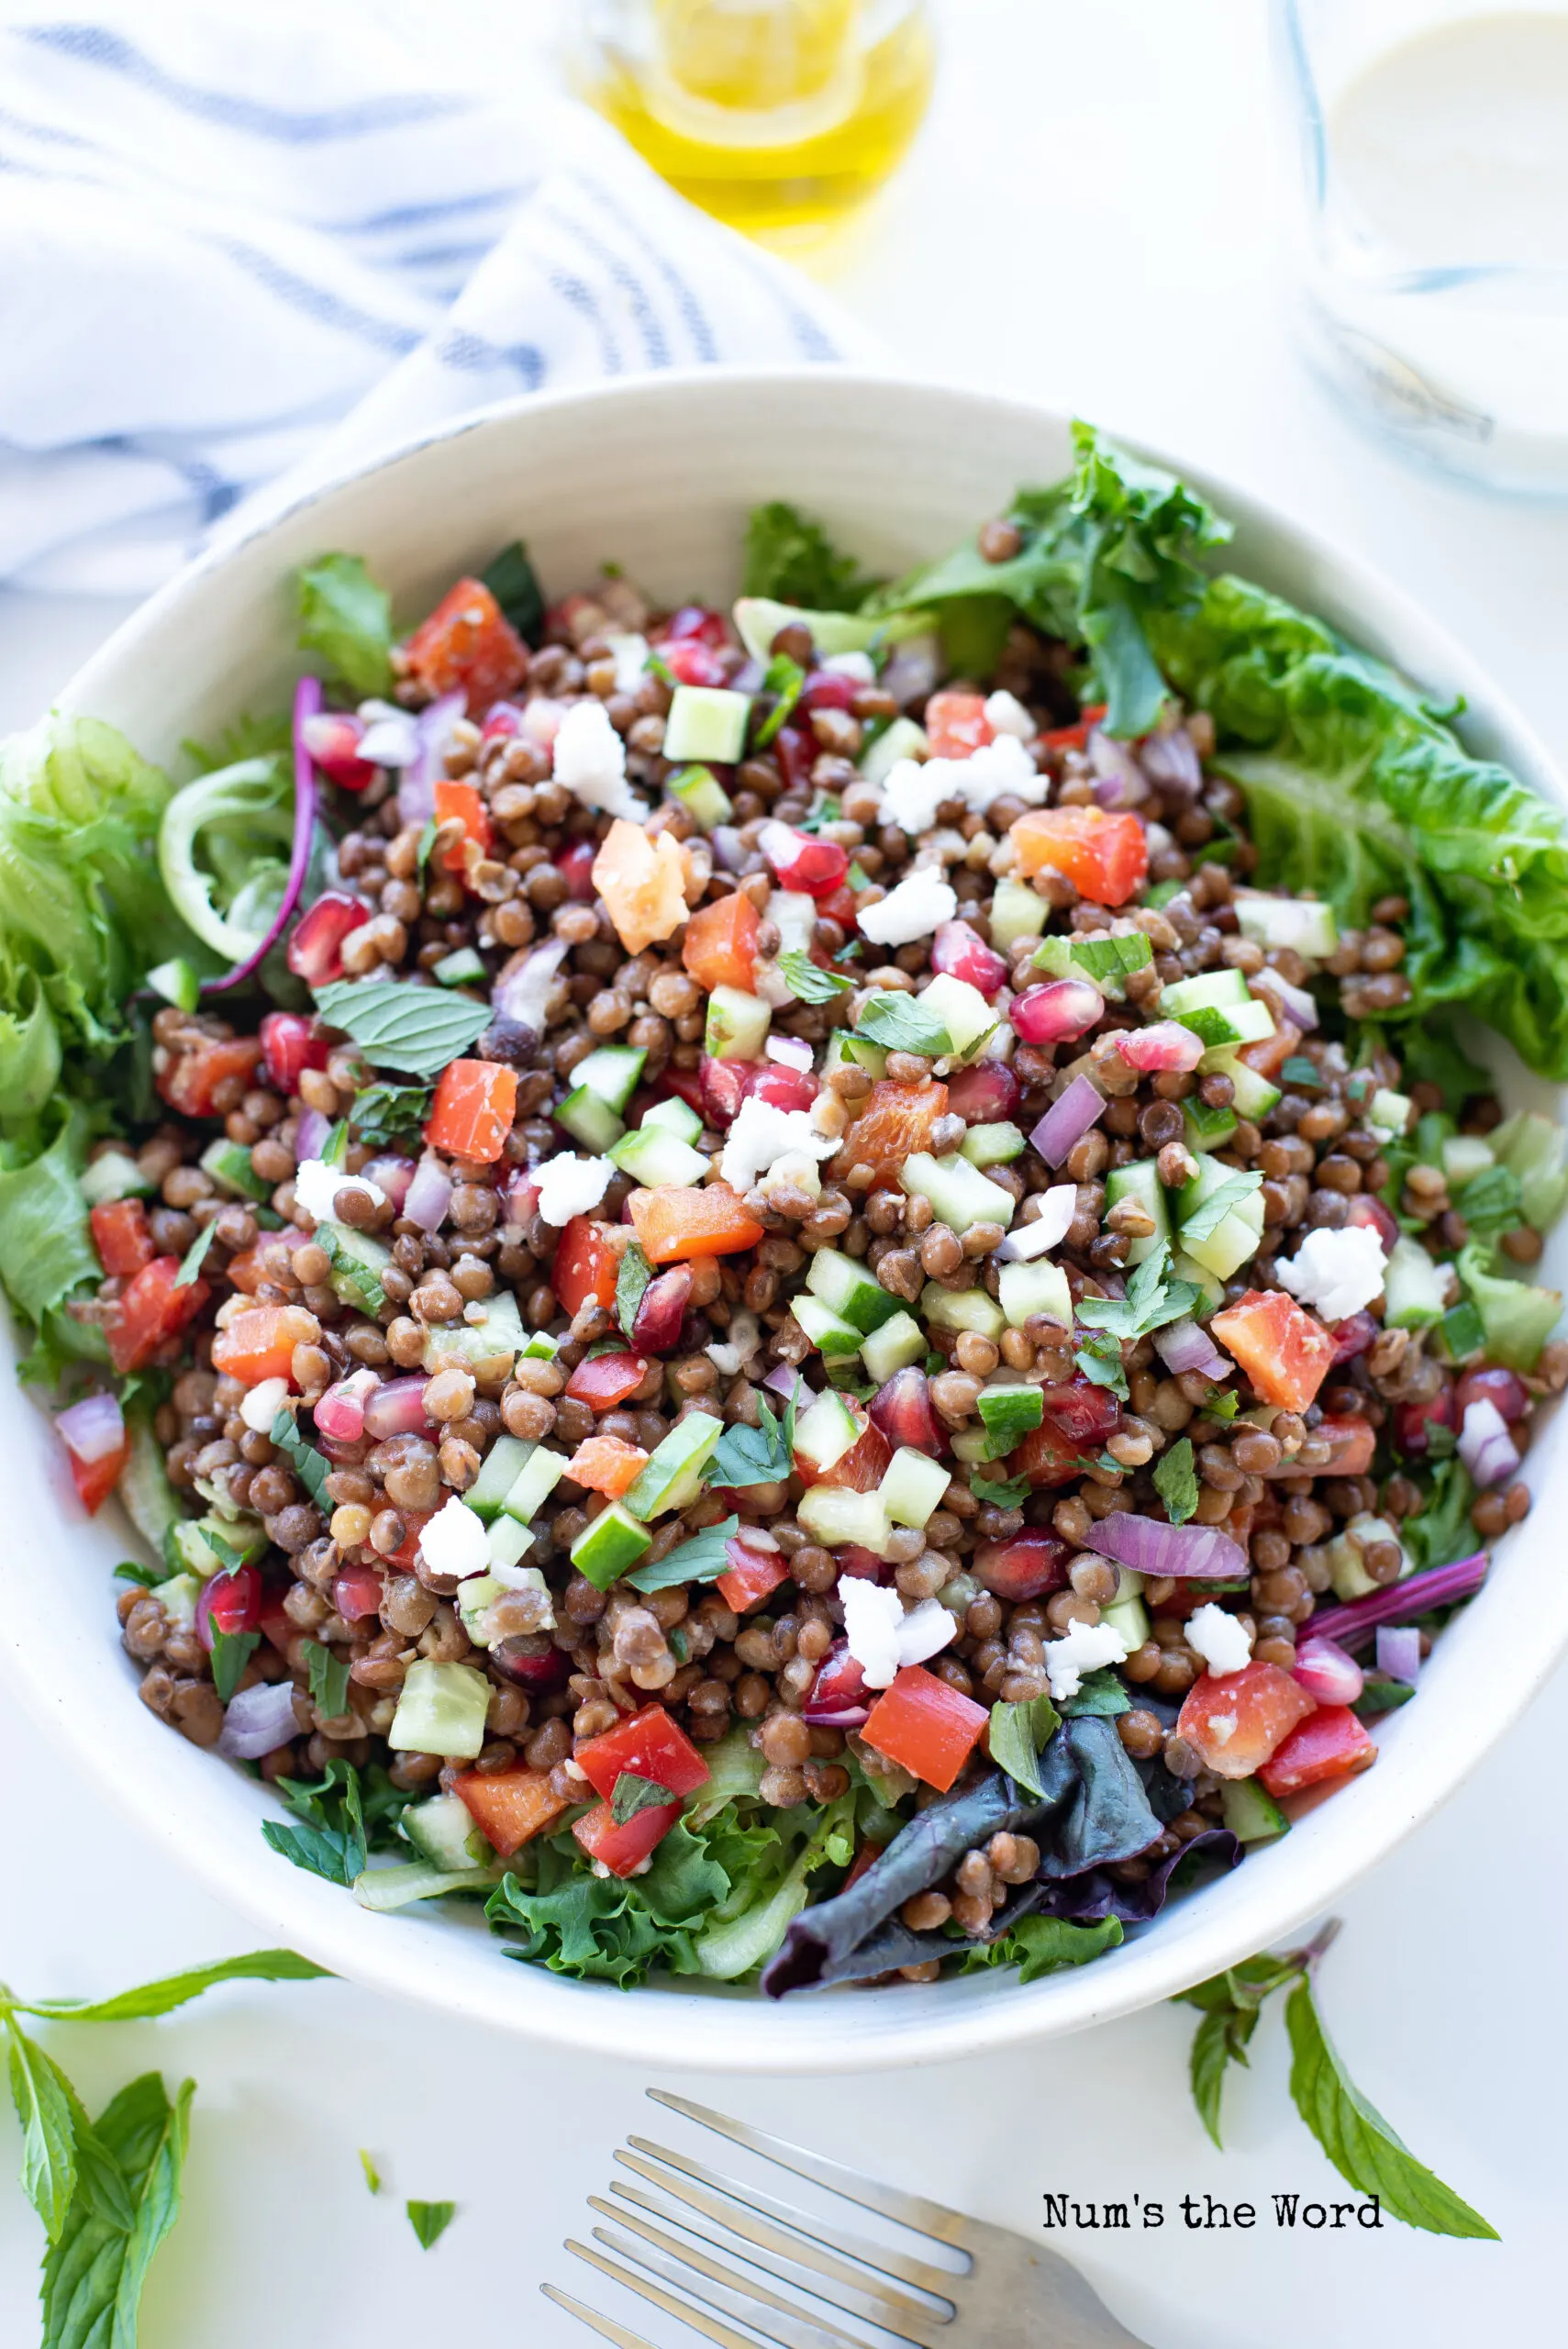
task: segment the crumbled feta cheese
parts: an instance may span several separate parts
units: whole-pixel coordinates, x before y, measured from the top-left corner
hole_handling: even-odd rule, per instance
[[[1077,1211],[1077,1186],[1068,1183],[1052,1186],[1041,1196],[1040,1211],[1035,1219],[1022,1223],[1008,1233],[997,1252],[1006,1262],[1031,1262],[1044,1255],[1064,1239]]]
[[[786,1111],[752,1095],[746,1097],[730,1126],[720,1162],[720,1177],[740,1195],[754,1187],[761,1175],[784,1156],[806,1155],[815,1161],[830,1156],[838,1150],[838,1140],[817,1134],[806,1108]]]
[[[425,1564],[433,1573],[462,1579],[484,1573],[488,1565],[488,1537],[483,1521],[454,1494],[423,1526],[417,1545]]]
[[[958,1635],[958,1620],[934,1598],[928,1598],[904,1617],[897,1630],[898,1660],[901,1666],[917,1664],[940,1652]]]
[[[732,1313],[726,1341],[708,1344],[705,1351],[723,1376],[739,1376],[756,1353],[761,1343],[761,1330],[755,1316],[744,1308],[738,1308]]]
[[[944,777],[952,762],[939,760],[919,763],[908,758],[897,760],[888,771],[882,786],[882,814],[884,821],[896,826],[912,839],[934,826],[941,800],[953,795]]]
[[[1372,1226],[1348,1226],[1336,1230],[1321,1228],[1309,1231],[1293,1258],[1277,1265],[1277,1277],[1302,1303],[1315,1307],[1327,1322],[1339,1322],[1361,1309],[1384,1292],[1385,1263],[1382,1239]]]
[[[591,696],[568,707],[553,740],[553,780],[573,794],[582,805],[640,822],[648,815],[647,806],[634,796],[625,779],[625,744],[612,725],[604,703]]]
[[[845,1575],[839,1580],[838,1594],[843,1608],[845,1637],[850,1652],[861,1666],[868,1687],[883,1688],[890,1686],[901,1665],[900,1637],[905,1617],[899,1593],[894,1588],[882,1586],[867,1578]]]
[[[616,1171],[608,1158],[568,1153],[550,1159],[538,1169],[539,1213],[546,1223],[562,1228],[575,1216],[587,1214],[599,1204]]]
[[[278,1410],[284,1404],[289,1391],[287,1380],[280,1376],[264,1380],[249,1389],[239,1404],[239,1414],[246,1426],[254,1431],[269,1435]]]
[[[369,1195],[374,1205],[384,1204],[387,1194],[362,1174],[350,1176],[340,1167],[334,1167],[318,1159],[306,1159],[297,1165],[294,1179],[295,1203],[317,1222],[334,1219],[336,1197],[339,1189],[350,1184]]]
[[[803,1191],[811,1198],[820,1197],[822,1184],[817,1161],[793,1150],[773,1163],[757,1186],[770,1199],[777,1193],[787,1191]]]
[[[930,936],[940,924],[954,918],[957,911],[957,896],[938,868],[922,867],[911,874],[881,900],[862,909],[856,918],[862,935],[873,942],[897,948]]]
[[[992,693],[984,703],[984,715],[995,737],[1010,736],[1028,742],[1037,732],[1036,722],[1025,706],[1010,692],[999,690]]]
[[[1126,1641],[1115,1627],[1106,1622],[1090,1625],[1073,1621],[1062,1638],[1044,1643],[1044,1657],[1052,1698],[1060,1702],[1078,1694],[1084,1673],[1124,1661],[1130,1651]]]
[[[913,837],[931,829],[943,801],[959,800],[974,812],[984,814],[994,800],[1005,794],[1035,807],[1044,803],[1048,785],[1015,732],[1002,732],[966,759],[896,760],[883,783],[882,807],[883,818]]]
[[[617,693],[635,694],[644,683],[649,649],[647,639],[639,633],[610,634],[606,640],[615,663],[615,686]]]
[[[1184,1635],[1187,1645],[1201,1657],[1211,1674],[1222,1676],[1243,1670],[1251,1661],[1251,1646],[1246,1631],[1240,1619],[1211,1600],[1197,1609],[1187,1620]]]
[[[868,653],[862,651],[851,651],[828,656],[820,662],[821,668],[828,673],[845,676],[861,685],[873,685],[876,683],[876,666]]]

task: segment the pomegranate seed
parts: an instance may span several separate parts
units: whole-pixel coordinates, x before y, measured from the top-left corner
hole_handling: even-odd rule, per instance
[[[999,1121],[1010,1118],[1021,1097],[1021,1087],[1011,1069],[1003,1063],[982,1061],[961,1071],[948,1080],[948,1112],[962,1117],[971,1125]]]
[[[306,718],[300,728],[301,740],[315,764],[333,784],[358,793],[377,780],[381,771],[377,765],[356,755],[358,745],[364,733],[364,725],[357,717],[345,713],[319,712]]]
[[[195,1609],[195,1627],[203,1646],[211,1653],[215,1631],[231,1635],[258,1629],[263,1591],[257,1568],[244,1564],[236,1569],[211,1576],[202,1586]]]
[[[355,897],[329,891],[319,896],[298,920],[290,938],[286,959],[290,972],[316,988],[342,978],[341,947],[347,937],[372,918],[372,908]]]
[[[1002,985],[1008,974],[1004,958],[985,944],[968,922],[957,919],[940,924],[935,932],[930,952],[930,963],[937,973],[953,975],[989,997]]]
[[[1407,1456],[1422,1456],[1429,1447],[1429,1423],[1452,1429],[1456,1423],[1454,1389],[1445,1385],[1437,1395],[1424,1401],[1406,1402],[1396,1406],[1395,1434],[1396,1447]]]
[[[640,1353],[667,1351],[678,1343],[691,1296],[694,1279],[689,1264],[682,1264],[651,1280],[639,1303],[633,1324],[632,1343]]]
[[[1529,1397],[1519,1377],[1507,1368],[1483,1365],[1462,1373],[1454,1390],[1454,1424],[1462,1424],[1465,1410],[1472,1402],[1484,1398],[1493,1403],[1506,1422],[1513,1423],[1526,1415]]]
[[[817,669],[808,674],[801,693],[800,705],[808,711],[833,709],[849,712],[856,694],[862,689],[855,680],[836,672]]]
[[[849,1543],[836,1548],[834,1553],[840,1577],[844,1575],[882,1583],[891,1579],[894,1570],[890,1564],[880,1559],[875,1553],[860,1544]]]
[[[1120,1418],[1120,1407],[1115,1393],[1077,1373],[1070,1383],[1044,1386],[1041,1390],[1044,1415],[1064,1434],[1078,1444],[1100,1442],[1116,1431]]]
[[[590,839],[576,841],[559,857],[557,868],[566,880],[570,898],[574,902],[590,903],[596,893],[591,873],[596,852],[596,843]]]
[[[738,1113],[749,1076],[762,1073],[762,1063],[710,1058],[705,1055],[700,1061],[698,1072],[700,1090],[699,1109],[707,1125],[719,1131],[727,1128]]]
[[[728,672],[726,664],[717,652],[699,639],[689,639],[663,641],[655,649],[678,684],[695,687],[721,687],[727,683]]]
[[[517,734],[521,722],[521,712],[516,705],[503,701],[494,705],[484,718],[481,730],[481,743],[511,739]]]
[[[1346,1226],[1375,1229],[1382,1240],[1385,1253],[1392,1252],[1399,1237],[1399,1227],[1393,1214],[1380,1199],[1364,1192],[1351,1198],[1346,1206],[1345,1221]]]
[[[819,1725],[859,1726],[855,1714],[863,1721],[873,1693],[867,1689],[862,1668],[841,1640],[831,1649],[819,1666],[815,1683],[802,1706],[802,1719]]]
[[[1293,1675],[1299,1686],[1319,1703],[1329,1705],[1351,1705],[1361,1697],[1365,1680],[1361,1665],[1332,1639],[1318,1637],[1305,1639],[1298,1647]]]
[[[822,897],[831,895],[843,885],[849,867],[848,852],[837,842],[817,839],[774,821],[763,827],[760,844],[783,889]]]
[[[983,1544],[972,1556],[971,1572],[992,1595],[1015,1602],[1022,1602],[1066,1586],[1069,1544],[1054,1535],[1037,1529],[1029,1529],[1009,1539]]]
[[[299,1075],[306,1069],[324,1070],[332,1048],[319,1024],[310,1018],[290,1012],[271,1012],[262,1017],[258,1027],[267,1079],[285,1098],[297,1093]]]
[[[803,727],[788,722],[781,728],[771,747],[783,775],[786,792],[809,792],[811,771],[820,750],[814,734]]]
[[[1206,1048],[1201,1038],[1189,1029],[1173,1020],[1118,1032],[1117,1052],[1128,1065],[1142,1073],[1189,1073],[1196,1068]]]
[[[1365,1311],[1359,1312],[1329,1327],[1335,1348],[1333,1360],[1336,1364],[1356,1358],[1370,1348],[1380,1333],[1380,1325]]]
[[[818,917],[834,920],[848,933],[852,933],[856,927],[855,894],[847,884],[829,895],[817,900]]]
[[[697,640],[717,650],[724,647],[728,641],[728,624],[722,613],[710,607],[689,605],[678,608],[665,624],[662,632],[662,642]]]
[[[869,1406],[872,1419],[895,1447],[907,1447],[935,1455],[942,1450],[942,1436],[929,1397],[929,1383],[924,1372],[912,1365],[898,1370],[884,1385]]]
[[[366,1564],[353,1564],[342,1568],[333,1580],[333,1602],[337,1611],[346,1620],[362,1620],[378,1615],[384,1595],[383,1577],[377,1570]]]
[[[573,1667],[570,1657],[541,1635],[521,1635],[505,1639],[489,1651],[490,1661],[509,1680],[534,1697],[542,1698],[563,1689]]]
[[[1025,1042],[1037,1045],[1077,1040],[1095,1025],[1104,1011],[1104,1002],[1097,989],[1084,980],[1065,979],[1029,988],[1013,1001],[1008,1017],[1017,1034]]]
[[[789,1068],[780,1063],[770,1063],[757,1068],[745,1079],[742,1097],[756,1097],[786,1111],[809,1108],[819,1089],[818,1079],[808,1070]]]

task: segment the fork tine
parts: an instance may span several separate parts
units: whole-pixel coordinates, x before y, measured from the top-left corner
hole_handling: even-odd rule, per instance
[[[634,2333],[613,2320],[603,2316],[546,2281],[539,2288],[543,2295],[586,2324],[617,2349],[654,2349],[643,2337]]]
[[[937,2241],[962,2248],[966,2247],[969,2223],[962,2214],[929,2199],[897,2189],[665,2090],[651,2087],[646,2092],[651,2099],[788,2170]]]
[[[737,2276],[731,2284],[722,2279],[727,2272],[712,2262],[685,2274],[654,2250],[595,2227],[595,2240],[712,2307],[735,2317],[782,2349],[871,2349],[862,2336],[849,2334],[838,2328],[815,2322],[775,2295],[751,2292]],[[682,2262],[690,2270],[694,2263]]]
[[[792,2237],[781,2240],[773,2231],[762,2236],[739,2224],[728,2210],[698,2188],[717,2188],[721,2195],[766,2219],[778,2219],[808,2243],[822,2245],[828,2254],[841,2253],[936,2296],[951,2308],[951,2288],[959,2277],[841,2229],[829,2228],[827,2222],[757,2189],[747,2188],[703,2165],[635,2135],[628,2141],[636,2154],[617,2148],[615,2158],[665,2191],[710,2215],[730,2230],[764,2242],[797,2262],[818,2267],[820,2264]],[[700,2184],[688,2188],[635,2155],[649,2155]],[[851,2279],[865,2288],[869,2279],[856,2276]]]
[[[844,2286],[838,2293],[793,2274],[764,2252],[751,2250],[743,2254],[748,2264],[795,2290],[813,2293],[842,2313],[857,2316],[917,2343],[917,2349],[925,2349],[930,2337],[924,2328],[902,2330],[903,2321],[925,2315],[911,2301],[883,2299],[869,2292]],[[590,2207],[698,2270],[793,2315],[800,2313],[798,2301],[783,2301],[763,2287],[717,2262],[618,2206],[590,2196]],[[617,2191],[654,2217],[672,2223],[651,2197],[642,2197],[637,2189],[617,2185]],[[687,2221],[673,2221],[715,2250],[727,2249]]]
[[[733,2328],[706,2316],[645,2278],[616,2264],[590,2246],[569,2237],[564,2247],[615,2281],[668,2314],[681,2320],[716,2344],[716,2349],[756,2349],[756,2342],[737,2332]]]

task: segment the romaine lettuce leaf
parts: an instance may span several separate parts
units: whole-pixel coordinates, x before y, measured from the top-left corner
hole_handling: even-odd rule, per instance
[[[392,637],[390,597],[372,578],[361,557],[330,552],[295,573],[295,591],[300,645],[327,676],[340,680],[358,698],[388,694],[394,682],[390,658]]]
[[[79,1176],[85,1162],[86,1114],[72,1108],[48,1147],[39,1148],[39,1135],[30,1134],[0,1142],[0,1281],[28,1320],[39,1324],[85,1284],[95,1286],[103,1275],[92,1241]]]

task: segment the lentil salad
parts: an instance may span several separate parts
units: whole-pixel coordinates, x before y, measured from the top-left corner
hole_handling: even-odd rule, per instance
[[[1412,1694],[1430,1636],[1529,1499],[1517,1474],[1538,1402],[1568,1380],[1553,1296],[1527,1278],[1568,1186],[1556,1128],[1504,1110],[1442,1024],[1445,1001],[1477,1002],[1539,1066],[1561,1060],[1547,974],[1419,864],[1378,871],[1379,822],[1313,856],[1315,799],[1342,791],[1292,713],[1269,740],[1236,675],[1237,612],[1192,560],[1219,531],[1196,503],[1087,436],[1071,490],[1029,494],[929,573],[877,590],[786,507],[752,518],[747,593],[734,611],[660,608],[614,573],[546,608],[520,548],[455,588],[402,643],[361,565],[328,556],[299,583],[308,676],[286,736],[253,729],[173,794],[124,747],[70,746],[146,818],[171,920],[136,1039],[114,1055],[114,1098],[0,1174],[0,1220],[47,1163],[50,1216],[73,1188],[74,1276],[47,1300],[0,1243],[41,1374],[87,1381],[59,1422],[86,1505],[116,1488],[163,1555],[117,1602],[144,1700],[190,1740],[251,1764],[291,1804],[268,1840],[381,1908],[449,1893],[483,1898],[511,1954],[628,1984],[657,1967],[786,1990],[1015,1962],[1029,1975],[1090,1957],[1157,1913],[1177,1868],[1227,1865],[1376,1759],[1367,1720]],[[1315,694],[1340,660],[1358,719],[1516,807],[1410,694],[1318,633],[1293,651]],[[44,989],[70,1071],[82,1055],[57,993]]]

